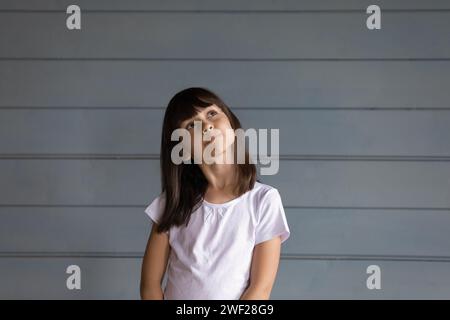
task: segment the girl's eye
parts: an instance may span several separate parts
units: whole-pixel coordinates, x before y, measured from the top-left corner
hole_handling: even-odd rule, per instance
[[[188,129],[192,128],[190,127],[194,125],[194,122],[192,122],[186,125],[186,129],[190,130]],[[208,114],[212,116],[216,115],[218,113],[215,111],[210,111]]]

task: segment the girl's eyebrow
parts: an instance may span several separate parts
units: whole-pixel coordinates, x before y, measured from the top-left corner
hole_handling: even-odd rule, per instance
[[[214,110],[216,109],[215,106],[211,105],[205,108],[199,113],[206,113],[210,111],[210,110]]]

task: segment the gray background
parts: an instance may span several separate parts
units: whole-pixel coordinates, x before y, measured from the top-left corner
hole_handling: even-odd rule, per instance
[[[256,1],[201,1],[197,0],[159,1],[75,1],[82,9],[82,31],[69,31],[66,27],[66,7],[74,1],[0,1],[0,11],[0,298],[54,298],[63,299],[96,298],[138,299],[141,261],[151,224],[143,209],[159,192],[158,156],[163,110],[174,93],[191,86],[205,86],[216,92],[231,106],[246,128],[280,128],[281,162],[278,175],[261,177],[263,182],[279,188],[292,234],[282,249],[282,259],[271,299],[334,298],[450,298],[450,89],[450,1]],[[377,3],[382,9],[382,30],[371,31],[366,28],[366,6]],[[82,290],[66,290],[66,266],[77,263],[82,269]],[[366,268],[373,263],[381,266],[381,290],[366,289]]]

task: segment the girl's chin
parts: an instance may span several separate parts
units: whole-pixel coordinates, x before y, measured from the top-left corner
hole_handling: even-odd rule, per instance
[[[222,159],[225,155],[224,156],[224,151],[215,150],[212,153],[207,155],[211,159],[208,162],[215,161],[220,159],[217,158],[221,158]],[[203,163],[205,163],[208,161],[205,160],[205,156],[203,153],[202,159]],[[223,159],[222,161],[224,161]]]

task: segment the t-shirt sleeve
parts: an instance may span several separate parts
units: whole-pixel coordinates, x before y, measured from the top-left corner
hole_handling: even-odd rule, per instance
[[[164,200],[163,195],[160,195],[152,201],[150,205],[149,204],[145,210],[145,213],[149,216],[152,221],[158,224],[160,223],[161,219],[164,209]],[[170,233],[167,230],[166,233]]]
[[[277,189],[273,188],[266,193],[263,198],[262,198],[258,216],[259,216],[255,232],[255,245],[281,235],[281,243],[288,239],[290,232],[282,202],[281,197]]]

